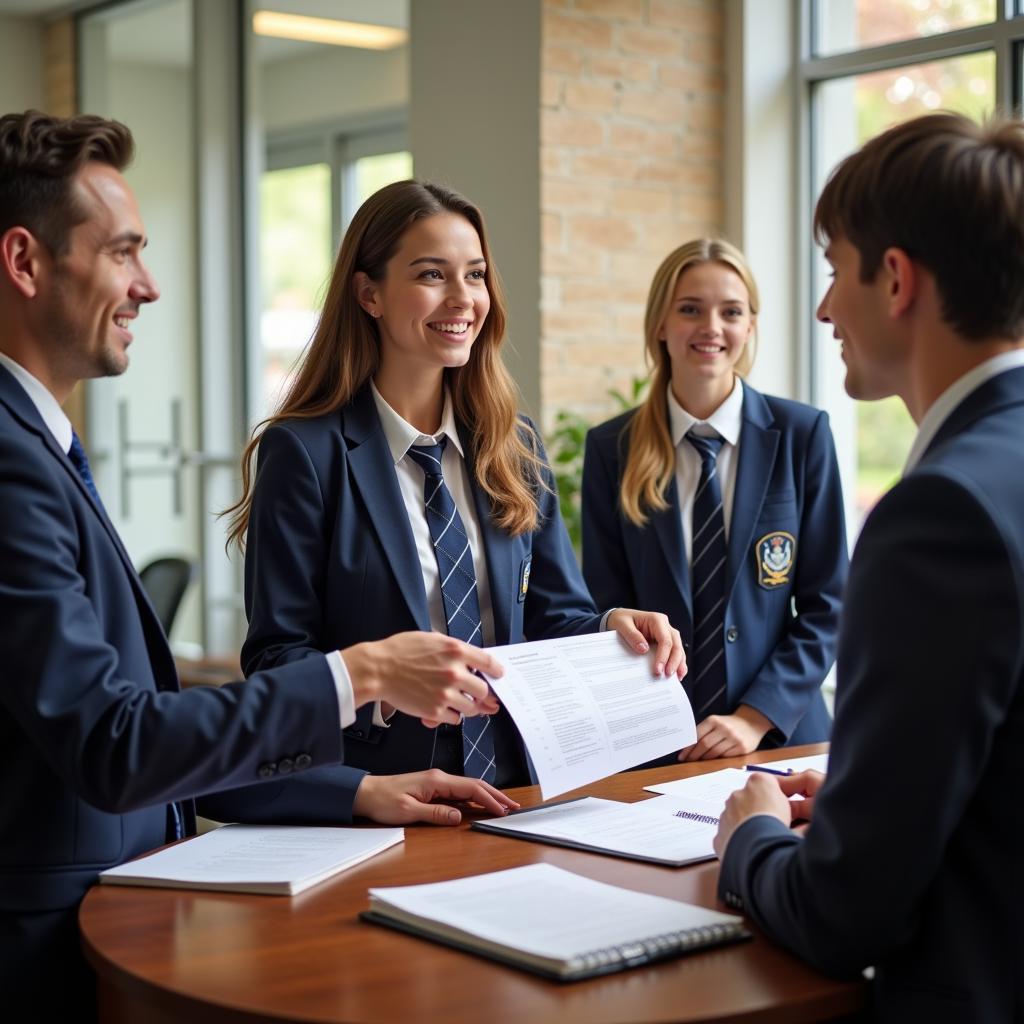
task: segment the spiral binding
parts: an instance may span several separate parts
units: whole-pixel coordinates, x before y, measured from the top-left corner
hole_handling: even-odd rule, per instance
[[[712,945],[733,938],[742,932],[742,928],[733,922],[695,927],[677,932],[671,932],[645,940],[593,951],[568,961],[567,966],[571,973],[594,970],[622,963],[650,961],[669,957],[681,949],[685,951]]]
[[[705,824],[714,825],[719,825],[719,818],[716,817],[683,810],[679,810],[675,812],[675,816],[685,819]]]

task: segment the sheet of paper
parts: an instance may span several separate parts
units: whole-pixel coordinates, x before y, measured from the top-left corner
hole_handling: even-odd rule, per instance
[[[695,927],[737,921],[734,917],[661,897],[609,885],[542,863],[432,884],[368,890],[372,901],[381,900],[406,912],[443,923],[501,945],[552,958],[569,959],[595,951]]]
[[[487,821],[488,826],[506,831],[542,836],[600,848],[610,853],[658,858],[670,861],[693,861],[715,857],[711,842],[717,829],[717,817],[709,821],[714,808],[698,802],[682,811],[679,801],[671,797],[628,803],[591,797]]]
[[[809,770],[814,770],[827,773],[828,754],[821,754],[802,757],[777,760],[771,761],[768,766],[781,771],[791,769],[793,773]]]
[[[403,840],[404,829],[353,829],[318,827],[228,825],[203,835],[101,873],[101,879],[110,882],[134,880],[210,888],[236,886],[284,892],[297,892],[318,880],[354,864]]]
[[[683,687],[677,679],[653,676],[653,653],[643,657],[630,650],[614,631],[492,648],[488,650],[505,666],[505,676],[488,681],[515,721],[535,767],[543,797],[547,799],[693,744],[697,738],[693,714]]]
[[[694,799],[716,803],[721,808],[732,793],[746,785],[751,773],[744,769],[726,768],[696,776],[654,784],[644,787],[649,792],[672,795],[684,799]],[[826,772],[827,768],[827,754],[773,761],[765,765],[782,773],[790,769],[795,773],[810,769]]]

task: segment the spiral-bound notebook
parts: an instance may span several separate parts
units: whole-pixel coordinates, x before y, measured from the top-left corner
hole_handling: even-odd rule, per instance
[[[603,883],[542,862],[499,872],[421,885],[370,889],[370,910],[361,915],[362,919],[431,939],[560,981],[577,980],[618,971],[750,937],[741,918],[700,907]]]

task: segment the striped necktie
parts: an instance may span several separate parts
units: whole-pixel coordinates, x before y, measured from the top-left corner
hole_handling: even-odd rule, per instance
[[[726,713],[726,674],[724,636],[725,602],[727,587],[727,547],[721,489],[717,471],[717,458],[724,440],[720,436],[706,437],[689,432],[685,437],[701,457],[701,473],[692,513],[691,578],[694,626],[686,685],[697,721],[713,714]]]
[[[438,444],[412,446],[407,453],[423,470],[425,475],[424,492],[426,515],[438,567],[440,584],[448,634],[469,643],[482,646],[481,619],[473,559],[463,522],[442,474],[441,461],[448,438],[443,438]],[[493,782],[495,775],[495,757],[490,715],[464,719],[462,727],[463,763],[466,776]]]

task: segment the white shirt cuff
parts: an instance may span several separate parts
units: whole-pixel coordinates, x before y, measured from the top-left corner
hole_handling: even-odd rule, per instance
[[[383,716],[381,709],[381,702],[375,701],[373,707],[372,724],[377,727],[382,728],[390,728],[389,724],[390,718],[394,716],[395,710],[394,708],[386,720]]]
[[[619,608],[615,607],[607,610],[602,616],[600,622],[599,631],[605,631],[608,629],[607,622],[611,614]]]
[[[353,691],[349,673],[339,650],[326,654],[326,660],[334,682],[337,694],[341,728],[345,729],[355,722],[356,714]]]

